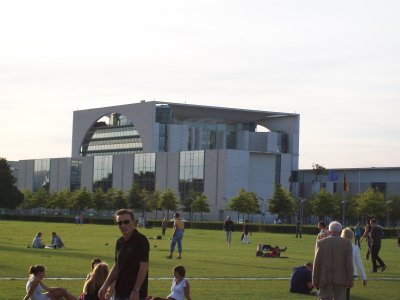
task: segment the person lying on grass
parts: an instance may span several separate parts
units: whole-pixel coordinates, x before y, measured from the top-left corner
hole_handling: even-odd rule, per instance
[[[273,246],[259,243],[257,246],[256,255],[256,256],[267,257],[280,257],[281,253],[287,250],[287,247],[283,248],[279,248],[279,246]]]

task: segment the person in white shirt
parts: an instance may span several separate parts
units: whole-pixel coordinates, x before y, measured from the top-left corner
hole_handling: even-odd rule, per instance
[[[173,268],[174,277],[172,282],[171,291],[171,292],[166,298],[154,297],[148,299],[153,300],[184,300],[186,296],[186,300],[191,300],[190,291],[190,286],[188,280],[185,279],[185,268],[182,266],[177,266]]]
[[[367,284],[367,280],[365,271],[361,260],[360,249],[356,244],[352,243],[352,251],[354,270],[354,277],[355,279],[358,275],[358,271],[360,274],[362,279],[363,285],[364,286],[368,285]],[[353,232],[350,228],[346,228],[342,230],[341,237],[347,239],[348,239],[353,242],[354,236]],[[350,288],[348,288],[347,291],[346,296],[346,300],[349,300],[350,292]]]

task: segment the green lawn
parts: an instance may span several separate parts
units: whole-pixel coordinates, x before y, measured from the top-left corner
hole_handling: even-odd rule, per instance
[[[150,281],[149,294],[163,296],[168,294],[172,276],[173,265],[181,264],[185,266],[192,289],[192,299],[310,299],[315,297],[293,295],[288,292],[288,279],[292,268],[307,261],[312,261],[314,253],[315,236],[304,234],[302,240],[288,234],[253,233],[251,245],[240,245],[240,232],[235,232],[233,245],[229,248],[224,241],[224,231],[186,229],[183,244],[183,260],[166,260],[170,242],[168,238],[173,230],[167,229],[167,238],[160,240],[154,238],[162,232],[160,228],[139,230],[150,238]],[[66,286],[74,295],[79,295],[83,285],[83,279],[89,271],[91,258],[99,257],[110,264],[113,262],[114,244],[120,234],[117,226],[105,225],[83,225],[52,223],[11,221],[0,221],[0,278],[27,278],[29,265],[42,264],[47,267],[47,277],[62,278],[78,278],[74,280],[45,280],[50,286]],[[395,239],[385,239],[382,246],[381,255],[388,267],[384,273],[371,273],[371,262],[363,260],[369,281],[365,289],[360,282],[356,282],[351,299],[397,299],[400,294],[400,250],[397,246]],[[49,244],[52,230],[58,232],[67,247],[58,250],[26,248],[38,231],[44,232],[44,242]],[[0,299],[12,300],[23,298],[26,280],[0,280]],[[255,257],[255,246],[259,242],[288,247],[284,255],[290,257],[279,259]],[[365,244],[361,253],[365,253]]]

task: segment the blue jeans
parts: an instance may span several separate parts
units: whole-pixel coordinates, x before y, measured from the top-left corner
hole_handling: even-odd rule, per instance
[[[178,252],[181,253],[182,251],[182,242],[183,234],[184,230],[180,229],[176,229],[174,236],[173,235],[170,247],[170,251],[173,252],[177,243],[178,246]]]

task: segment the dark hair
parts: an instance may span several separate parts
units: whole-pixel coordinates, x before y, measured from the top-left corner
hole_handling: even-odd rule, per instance
[[[313,263],[309,262],[308,262],[304,265],[307,267],[313,268]]]
[[[320,221],[319,220],[318,225],[324,227],[325,229],[326,225],[324,221]]]
[[[103,261],[99,258],[94,258],[91,263],[91,269],[93,270],[96,265],[102,262]]]
[[[33,266],[30,266],[29,270],[29,274],[37,275],[38,273],[43,272],[45,271],[45,267],[41,265],[37,265]]]
[[[186,271],[185,273],[185,268],[182,266],[178,266],[174,267],[173,271],[179,274],[180,276],[185,277]]]
[[[175,213],[174,216],[176,218],[180,217],[180,214],[179,213]]]
[[[375,219],[371,219],[370,222],[372,224],[376,224],[377,222],[377,220]]]
[[[132,221],[136,220],[134,218],[134,214],[132,210],[128,209],[121,209],[117,211],[116,212],[114,217],[116,218],[117,216],[127,214],[131,216]]]

